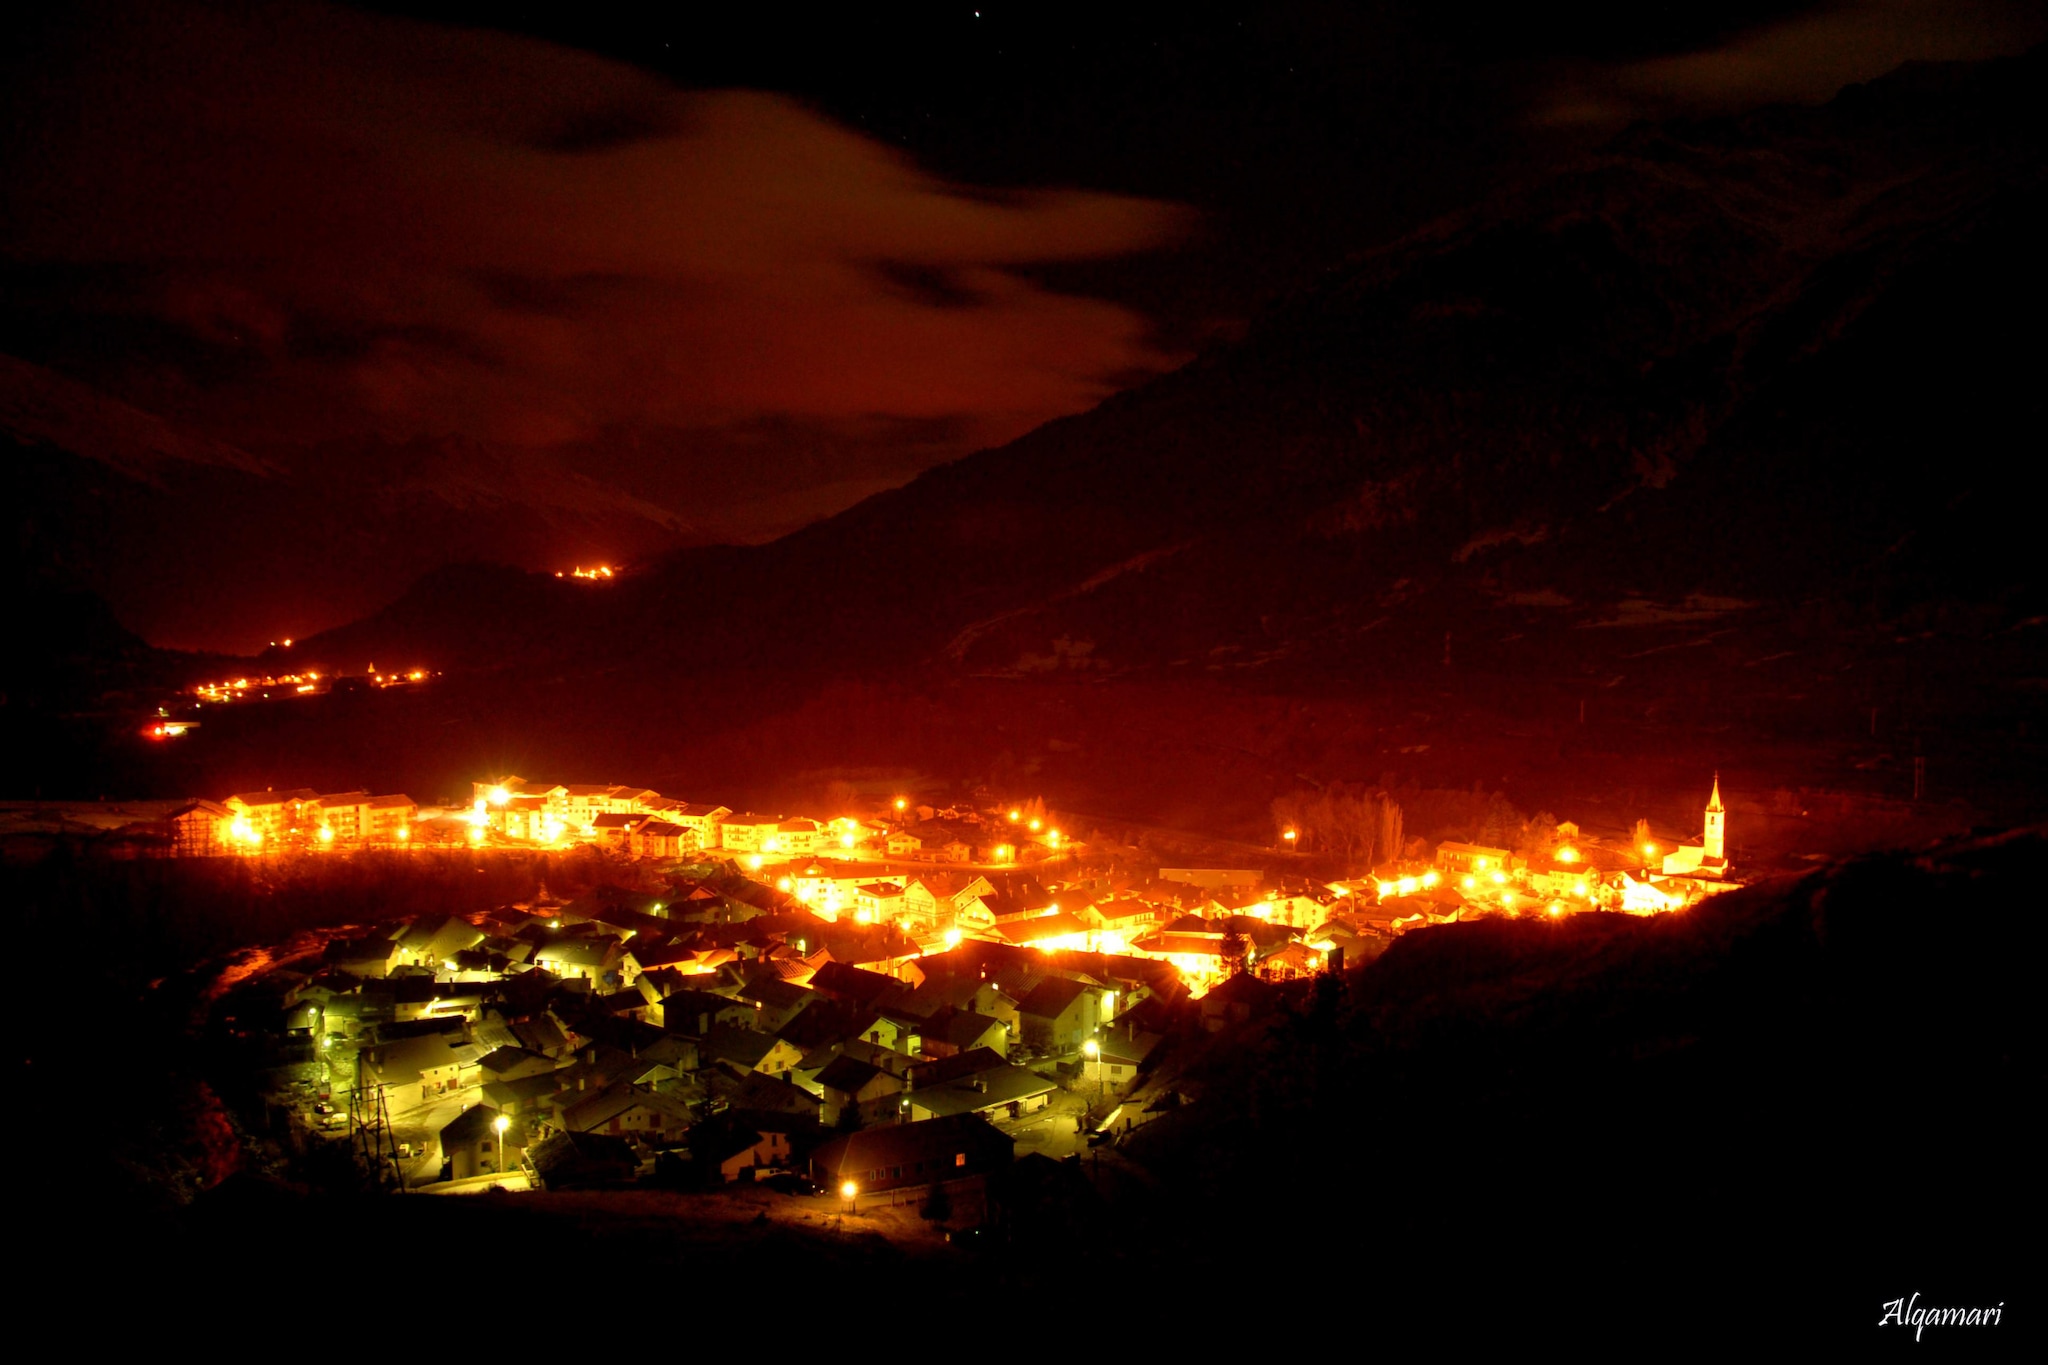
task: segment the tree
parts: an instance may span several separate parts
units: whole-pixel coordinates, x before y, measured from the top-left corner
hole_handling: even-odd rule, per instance
[[[1293,829],[1297,836],[1294,843],[1296,850],[1338,854],[1351,863],[1368,867],[1400,856],[1403,842],[1403,819],[1400,805],[1385,790],[1358,783],[1332,782],[1320,788],[1302,789],[1276,798],[1270,807],[1279,830]]]
[[[857,1101],[850,1100],[841,1106],[835,1124],[835,1130],[841,1134],[850,1134],[860,1131],[864,1125]]]
[[[1233,926],[1226,931],[1221,940],[1221,952],[1226,975],[1235,977],[1245,969],[1250,945],[1248,938]]]

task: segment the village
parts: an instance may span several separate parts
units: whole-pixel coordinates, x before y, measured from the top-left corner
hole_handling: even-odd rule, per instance
[[[1156,1079],[1174,1050],[1276,1011],[1318,976],[1374,957],[1413,929],[1482,917],[1669,912],[1738,884],[1725,859],[1726,813],[1715,781],[1698,842],[1660,846],[1641,825],[1626,839],[1596,839],[1563,822],[1520,851],[1448,840],[1342,880],[1298,875],[1297,829],[1283,829],[1263,866],[1162,866],[1064,832],[1042,802],[938,807],[903,796],[827,820],[735,811],[619,785],[541,785],[510,776],[478,781],[467,806],[423,809],[404,796],[274,790],[182,804],[164,820],[177,856],[322,858],[370,848],[422,856],[486,848],[588,848],[632,866],[638,891],[610,885],[565,900],[546,893],[473,917],[425,916],[324,937],[263,974],[259,1007],[238,1006],[231,1031],[261,1064],[274,1127],[296,1151],[346,1146],[358,1168],[384,1187],[431,1192],[619,1187],[714,1189],[754,1183],[851,1213],[914,1206],[934,1221],[979,1219],[1011,1173],[1098,1153],[1186,1099]]]

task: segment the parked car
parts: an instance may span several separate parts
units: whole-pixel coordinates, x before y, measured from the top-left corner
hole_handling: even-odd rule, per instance
[[[334,1115],[338,1112],[334,1106],[325,1102],[319,1102],[314,1105],[314,1112],[322,1117]]]
[[[762,1178],[761,1183],[778,1192],[791,1195],[816,1195],[820,1193],[820,1187],[808,1179],[796,1173],[784,1171],[771,1174]]]

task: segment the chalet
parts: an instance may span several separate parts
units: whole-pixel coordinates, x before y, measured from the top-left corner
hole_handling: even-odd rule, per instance
[[[620,962],[620,976],[623,984],[637,987],[642,976],[646,973],[683,964],[693,964],[698,954],[696,948],[688,943],[677,942],[661,943],[645,943],[633,942],[627,947]],[[659,995],[650,996],[650,1003],[659,1000]]]
[[[952,924],[962,909],[994,889],[986,878],[976,875],[962,883],[947,874],[931,873],[910,880],[904,887],[902,911],[916,923],[927,926],[944,926]]]
[[[858,1010],[851,1016],[859,1021],[852,1035],[871,1045],[912,1056],[918,1054],[923,1022],[900,1011]]]
[[[760,1116],[779,1115],[798,1127],[818,1125],[822,1097],[791,1081],[787,1074],[772,1076],[759,1072],[750,1072],[739,1080],[728,1098],[732,1109]]]
[[[1056,911],[1050,914],[1038,914],[995,924],[994,931],[1003,941],[1017,946],[1047,949],[1086,948],[1091,938],[1091,929],[1078,916],[1064,911]]]
[[[172,852],[177,856],[217,856],[230,851],[231,826],[235,818],[225,806],[202,799],[188,802],[172,810],[166,818],[170,831]]]
[[[525,1076],[544,1076],[555,1069],[555,1058],[519,1048],[493,1048],[477,1059],[477,1068],[486,1086],[495,1081],[518,1081]]]
[[[542,1016],[534,1019],[513,1021],[508,1026],[519,1046],[546,1055],[559,1057],[569,1049],[571,1041],[559,1023],[551,1017]]]
[[[1097,1051],[1093,1066],[1096,1081],[1110,1093],[1125,1093],[1138,1081],[1140,1069],[1146,1064],[1163,1040],[1163,1034],[1141,1029],[1132,1023],[1106,1028],[1097,1038]]]
[[[1513,855],[1510,850],[1499,848],[1451,841],[1438,844],[1435,861],[1438,870],[1448,876],[1461,877],[1468,874],[1482,875],[1509,870]]]
[[[659,1022],[664,1029],[699,1037],[708,1036],[715,1028],[738,1028],[752,1030],[759,1016],[759,1007],[752,1000],[742,1000],[697,989],[683,989],[661,999]]]
[[[826,1143],[810,1157],[811,1177],[837,1195],[849,1184],[854,1189],[847,1201],[857,1208],[913,1202],[925,1196],[933,1184],[945,1183],[958,1208],[961,1195],[971,1204],[981,1202],[988,1178],[1008,1167],[1013,1153],[1013,1140],[976,1115],[968,1114],[926,1122],[890,1125],[849,1134]]]
[[[920,1122],[974,1113],[990,1120],[1013,1119],[1044,1109],[1059,1087],[1055,1083],[1023,1067],[1005,1064],[933,1084],[915,1085],[904,1096],[911,1121]]]
[[[788,857],[809,856],[820,849],[827,841],[824,828],[814,820],[799,817],[780,821],[773,832],[765,837],[760,850]]]
[[[996,1019],[1008,1028],[1012,1041],[1016,1040],[1020,1026],[1016,997],[1007,992],[1001,984],[973,971],[931,974],[903,1003],[903,1007],[927,1018],[935,1018],[939,1010],[947,1008],[969,1011]],[[947,961],[951,954],[926,960],[927,964]]]
[[[391,934],[400,947],[399,964],[417,965],[439,970],[452,962],[457,954],[484,942],[485,935],[465,920],[446,915],[425,915],[401,925]]]
[[[855,920],[861,923],[890,924],[902,917],[905,894],[903,886],[887,881],[873,881],[855,885],[852,898]]]
[[[454,1035],[431,1033],[377,1044],[364,1049],[360,1055],[365,1082],[385,1086],[397,1107],[407,1107],[413,1098],[412,1090],[418,1086],[418,1100],[455,1091],[480,1080],[480,1049]]]
[[[507,1115],[545,1115],[553,1111],[549,1101],[559,1088],[558,1078],[553,1073],[539,1073],[510,1080],[487,1080],[478,1088],[481,1101]]]
[[[721,848],[738,852],[763,852],[778,833],[783,817],[743,812],[728,815],[717,827]]]
[[[1257,887],[1263,879],[1263,874],[1257,869],[1235,868],[1175,868],[1161,867],[1158,873],[1159,881],[1182,884],[1213,892],[1226,890],[1241,891]]]
[[[372,796],[364,811],[363,818],[365,822],[361,838],[366,842],[389,844],[407,840],[412,826],[418,819],[418,804],[402,793]]]
[[[840,962],[828,962],[819,968],[811,977],[810,988],[848,1004],[863,1008],[878,1006],[879,1002],[896,997],[904,991],[902,983],[891,977]]]
[[[560,977],[596,981],[615,974],[618,960],[623,954],[621,940],[608,936],[596,937],[565,937],[543,945],[536,950],[534,957],[535,965]]]
[[[756,1071],[772,1075],[790,1072],[802,1059],[803,1053],[792,1044],[775,1036],[750,1029],[721,1024],[713,1027],[702,1039],[699,1050],[706,1061],[724,1064],[739,1074]]]
[[[1241,1024],[1268,1011],[1276,998],[1276,988],[1248,973],[1241,973],[1224,981],[1206,993],[1201,1000],[1201,1023],[1205,1031],[1218,1032],[1235,1024]]]
[[[630,832],[630,850],[636,858],[674,858],[696,847],[696,836],[684,826],[656,818],[647,818]]]
[[[310,789],[300,788],[281,792],[270,790],[232,795],[223,803],[233,821],[241,822],[263,840],[274,840],[300,828],[302,810],[307,802],[317,800],[318,794]]]
[[[1081,982],[1058,977],[1048,977],[1018,1002],[1022,1042],[1028,1046],[1052,1052],[1072,1051],[1101,1025],[1106,992]]]
[[[326,953],[327,964],[352,976],[363,978],[383,978],[402,963],[402,948],[399,942],[389,937],[376,936],[368,938],[331,944]]]
[[[923,844],[919,837],[906,831],[895,831],[888,835],[885,844],[885,852],[892,858],[908,857],[917,853]]]
[[[767,1131],[741,1124],[722,1127],[720,1131],[703,1139],[697,1159],[715,1167],[722,1183],[752,1178],[757,1170],[785,1168],[791,1156],[790,1132],[773,1126]],[[693,1147],[701,1144],[693,1138]]]
[[[739,990],[738,999],[756,1004],[758,1012],[756,1027],[767,1033],[780,1033],[787,1024],[812,1003],[827,998],[819,992],[791,984],[776,976],[763,975]]]
[[[531,1170],[541,1188],[552,1191],[606,1187],[629,1182],[639,1162],[625,1139],[590,1133],[559,1132],[530,1147],[528,1154]]]
[[[666,809],[661,813],[663,818],[695,834],[695,847],[705,849],[722,847],[719,826],[733,813],[725,806],[694,803],[684,803],[677,807]]]
[[[350,792],[323,794],[302,806],[302,816],[323,840],[351,843],[357,842],[366,837],[371,793],[359,790]]]
[[[1000,1019],[945,1005],[926,1022],[921,1033],[921,1050],[926,1056],[945,1057],[984,1047],[1000,1056],[1008,1053],[1011,1028]]]
[[[526,1148],[531,1140],[529,1124],[509,1117],[505,1131],[500,1135],[494,1123],[501,1115],[499,1110],[482,1103],[465,1109],[457,1118],[440,1129],[439,1140],[444,1179],[459,1180],[516,1169],[520,1165]]]
[[[821,1118],[828,1126],[839,1123],[843,1112],[849,1105],[859,1110],[864,1118],[871,1121],[893,1111],[895,1106],[887,1102],[905,1089],[902,1076],[842,1052],[820,1070],[815,1078],[824,1102]]]
[[[510,839],[522,842],[548,843],[558,837],[567,828],[553,812],[545,798],[538,796],[514,796],[503,805],[486,808],[490,827]]]
[[[561,1109],[560,1126],[569,1133],[600,1133],[611,1136],[660,1138],[679,1137],[689,1129],[692,1119],[686,1103],[655,1090],[628,1083],[619,1083],[585,1095]]]

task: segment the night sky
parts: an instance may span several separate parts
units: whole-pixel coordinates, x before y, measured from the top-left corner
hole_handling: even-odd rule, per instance
[[[0,262],[0,424],[27,449],[68,451],[141,510],[79,519],[105,486],[51,474],[34,551],[111,600],[124,623],[158,644],[239,649],[350,620],[443,559],[498,558],[540,569],[704,539],[764,539],[1170,369],[1340,260],[1593,144],[1632,120],[1819,99],[1913,58],[1972,58],[2024,50],[2045,28],[2032,5],[1868,0],[1838,5],[1676,5],[1630,19],[1467,4],[1298,5],[1123,13],[1034,5],[716,15],[681,6],[659,24],[613,6],[64,6],[9,41]],[[426,499],[446,512],[434,521],[401,511]]]

